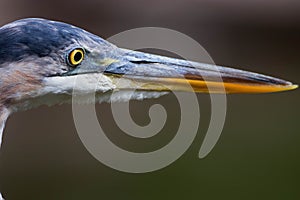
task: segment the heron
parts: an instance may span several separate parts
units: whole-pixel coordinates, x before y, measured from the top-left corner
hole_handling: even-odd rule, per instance
[[[156,98],[171,91],[227,93],[263,93],[285,91],[297,88],[295,84],[278,78],[232,68],[168,57],[120,48],[109,42],[95,35],[75,26],[66,23],[37,18],[28,18],[15,21],[0,27],[0,147],[2,140],[2,135],[6,120],[12,113],[29,109],[42,105],[52,105],[70,102],[75,89],[77,95],[84,96],[95,92],[99,100],[107,100],[106,96],[113,91],[129,91],[134,90],[136,95],[130,98],[137,99],[143,99]],[[122,94],[118,97],[114,94],[114,98],[123,99]]]

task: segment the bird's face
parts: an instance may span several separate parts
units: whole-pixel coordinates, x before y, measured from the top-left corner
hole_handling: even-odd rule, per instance
[[[5,104],[12,103],[49,95],[65,95],[70,96],[75,89],[76,94],[103,93],[115,90],[131,90],[163,92],[171,90],[184,91],[207,92],[209,87],[209,92],[244,93],[250,93],[273,92],[293,89],[298,86],[283,80],[259,74],[228,68],[176,59],[133,51],[121,49],[99,37],[73,26],[63,23],[39,19],[24,19],[9,24],[0,28],[0,71],[7,76],[0,79],[2,96],[6,95],[5,102],[3,96],[1,102]]]

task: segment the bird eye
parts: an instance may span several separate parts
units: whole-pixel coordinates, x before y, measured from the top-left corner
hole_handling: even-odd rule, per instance
[[[77,48],[73,50],[69,53],[68,58],[68,64],[72,66],[73,67],[78,65],[83,61],[85,52],[84,51],[84,50],[80,48]]]

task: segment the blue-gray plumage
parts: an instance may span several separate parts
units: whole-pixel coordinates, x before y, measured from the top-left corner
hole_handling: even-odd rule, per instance
[[[79,28],[72,26],[68,24],[40,19],[24,19],[12,23],[2,27],[0,33],[0,64],[7,62],[13,62],[18,61],[30,56],[44,57],[49,56],[52,54],[57,54],[61,50],[63,50],[67,47],[75,43],[75,40],[79,41],[83,41],[87,37],[102,45],[110,45],[106,41],[98,37]]]
[[[99,37],[69,24],[41,19],[23,19],[6,25],[0,28],[0,144],[1,146],[2,133],[6,120],[11,113],[45,104],[51,105],[70,101],[73,93],[84,96],[95,92],[99,101],[110,100],[128,100],[124,94],[129,90],[134,90],[141,95],[131,96],[137,99],[156,98],[171,90],[195,92],[236,93],[253,93],[274,92],[294,89],[298,87],[287,81],[255,73],[229,68],[171,58],[123,49],[119,48]],[[123,95],[118,96],[114,95],[114,99],[109,99],[107,95],[113,91],[117,91]]]

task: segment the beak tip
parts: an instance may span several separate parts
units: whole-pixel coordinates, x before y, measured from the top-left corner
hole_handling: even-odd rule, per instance
[[[298,85],[297,84],[293,84],[287,88],[290,90],[293,90],[298,88]]]
[[[274,91],[267,91],[270,92],[278,92],[289,91],[294,90],[298,88],[298,86],[299,85],[295,84],[289,83],[291,84],[285,85],[274,87],[272,90]]]
[[[298,88],[298,85],[297,84],[293,84],[291,83],[287,85],[284,85],[279,88],[282,88],[277,91],[287,91],[294,90]]]

